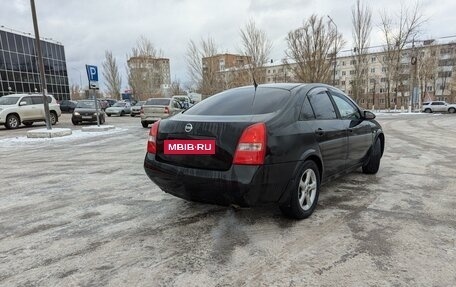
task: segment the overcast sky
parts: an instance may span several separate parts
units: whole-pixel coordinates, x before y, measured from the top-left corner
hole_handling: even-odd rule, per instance
[[[210,36],[214,38],[220,48],[220,52],[238,52],[240,39],[239,31],[250,19],[254,20],[261,29],[265,30],[274,45],[271,58],[278,60],[284,57],[286,47],[285,38],[289,31],[302,25],[303,21],[312,14],[332,17],[347,42],[346,49],[351,47],[351,9],[356,0],[201,0],[59,0],[35,0],[41,36],[54,39],[64,44],[69,75],[70,84],[78,84],[81,72],[83,84],[87,86],[87,78],[85,72],[85,64],[93,64],[101,67],[105,50],[111,50],[117,59],[123,78],[123,89],[127,87],[125,75],[126,55],[131,49],[140,35],[146,36],[157,48],[162,50],[165,57],[170,59],[172,80],[178,79],[183,83],[188,81],[185,53],[189,39],[197,40]],[[422,34],[423,38],[443,37],[456,34],[455,20],[456,0],[428,0],[421,2],[422,12],[428,20]],[[33,27],[29,0],[0,0],[0,25],[26,32],[33,32]],[[364,1],[372,8],[374,25],[371,42],[372,45],[381,44],[381,35],[378,28],[380,12],[385,10],[392,15],[400,8],[401,2],[397,0]],[[99,85],[104,88],[102,77]],[[411,0],[402,3],[413,3]]]

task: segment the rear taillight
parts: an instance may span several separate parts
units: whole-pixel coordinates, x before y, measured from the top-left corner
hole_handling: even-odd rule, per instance
[[[267,144],[266,135],[266,127],[264,123],[258,123],[247,127],[243,132],[237,146],[233,160],[233,164],[246,165],[259,165],[263,164],[266,152],[266,142]]]
[[[159,120],[152,125],[152,126],[150,130],[149,135],[147,147],[147,152],[149,153],[156,154],[157,149],[156,145],[158,132],[159,126]]]
[[[140,109],[140,114],[144,114],[144,110],[142,106]]]
[[[164,108],[164,113],[167,114],[169,114],[169,108],[167,107]]]

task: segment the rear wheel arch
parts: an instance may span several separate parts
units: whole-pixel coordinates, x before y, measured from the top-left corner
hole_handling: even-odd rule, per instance
[[[378,138],[380,140],[381,146],[381,155],[383,155],[385,146],[385,138],[383,133],[379,133],[376,139],[374,142],[375,145],[375,142]]]

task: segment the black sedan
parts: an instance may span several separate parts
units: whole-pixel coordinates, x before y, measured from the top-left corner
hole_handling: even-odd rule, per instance
[[[72,117],[72,122],[74,125],[78,125],[82,122],[93,122],[91,123],[97,122],[97,117],[98,115],[100,125],[105,123],[105,115],[104,110],[103,112],[99,103],[98,104],[98,114],[95,106],[95,102],[92,100],[84,100],[78,102],[76,107],[73,112]]]
[[[150,130],[144,167],[149,178],[166,192],[188,200],[226,205],[231,204],[250,206],[268,203],[276,203],[286,215],[301,219],[310,216],[316,207],[321,185],[338,176],[361,167],[365,174],[375,174],[378,170],[386,141],[381,126],[374,120],[375,115],[369,111],[363,111],[339,89],[323,84],[295,84],[287,83],[244,87],[229,90],[213,96],[177,115],[154,123]]]
[[[62,112],[67,112],[72,113],[76,107],[77,103],[77,101],[68,100],[64,100],[59,104]]]

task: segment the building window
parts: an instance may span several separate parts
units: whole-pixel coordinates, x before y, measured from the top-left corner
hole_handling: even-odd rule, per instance
[[[375,68],[371,68],[371,73],[375,73]]]
[[[268,69],[268,74],[272,73],[270,72],[272,71]]]
[[[355,70],[350,70],[350,75],[354,75],[355,74]]]
[[[376,57],[371,57],[371,61],[372,63],[376,62]]]
[[[342,61],[342,66],[345,66],[345,61]]]
[[[433,87],[431,86],[427,86],[426,89],[428,92],[432,92],[433,91]]]
[[[355,65],[356,64],[356,60],[351,60],[350,63],[350,65]]]
[[[341,81],[341,85],[345,85],[346,83],[346,81]]]
[[[380,103],[384,103],[386,101],[384,99],[380,99]]]
[[[371,78],[370,81],[371,84],[375,84],[376,80],[375,82],[375,79]]]
[[[387,72],[387,68],[386,67],[382,67],[382,72]]]
[[[380,89],[380,93],[384,93],[385,91],[385,89],[381,88]]]
[[[387,82],[387,78],[381,78],[381,81],[382,83]]]
[[[346,71],[342,71],[342,76],[345,76],[346,75]]]

